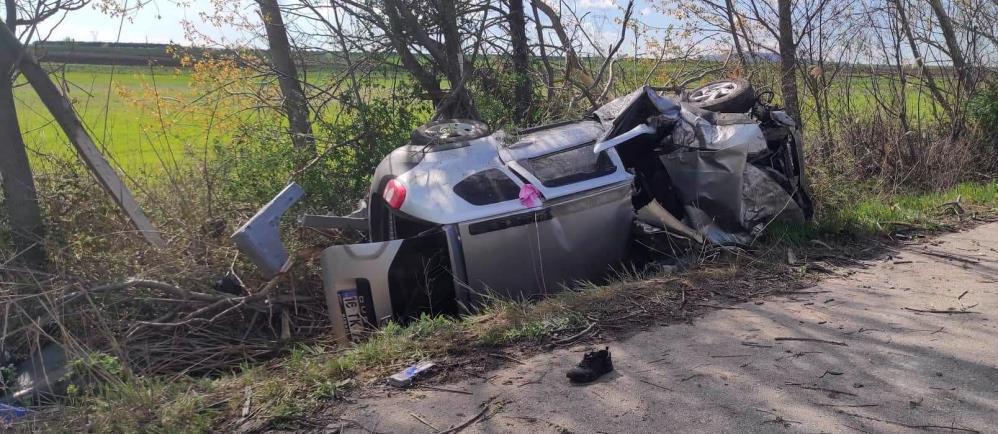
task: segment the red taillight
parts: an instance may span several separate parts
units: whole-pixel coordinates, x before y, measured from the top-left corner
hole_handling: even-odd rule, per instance
[[[405,200],[406,196],[406,188],[402,183],[392,178],[387,184],[383,192],[383,198],[391,209],[399,209]]]

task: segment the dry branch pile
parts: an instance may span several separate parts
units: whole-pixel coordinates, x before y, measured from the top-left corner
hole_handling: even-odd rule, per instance
[[[117,357],[126,372],[138,374],[163,373],[208,373],[228,370],[242,363],[257,361],[278,354],[291,337],[316,335],[328,326],[324,300],[312,285],[294,285],[292,276],[282,275],[238,296],[210,289],[198,290],[154,280],[130,279],[120,282],[96,285],[70,282],[55,276],[5,269],[10,281],[35,281],[34,285],[19,284],[0,293],[0,305],[4,306],[2,347],[17,357],[23,358],[54,341],[62,346],[71,360],[98,351]]]

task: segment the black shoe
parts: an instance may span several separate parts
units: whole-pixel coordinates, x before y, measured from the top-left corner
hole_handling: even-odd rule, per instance
[[[577,366],[568,371],[566,375],[572,382],[581,383],[586,383],[591,382],[614,369],[612,364],[611,355],[608,348],[602,350],[589,352],[585,354],[583,359]]]

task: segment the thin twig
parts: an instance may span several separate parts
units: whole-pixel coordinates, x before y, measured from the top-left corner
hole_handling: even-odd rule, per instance
[[[439,431],[438,429],[418,415],[410,411],[409,415],[414,418],[421,423],[425,425],[435,431]]]
[[[484,408],[478,413],[469,419],[457,426],[453,428],[443,431],[438,434],[455,434],[461,431],[469,426],[474,423],[487,413],[490,408],[489,402],[486,402]]]
[[[423,385],[420,388],[437,391],[453,393],[468,395],[473,395],[473,393],[461,390],[443,388]]]
[[[904,307],[903,309],[910,311],[922,313],[945,314],[980,314],[980,312],[964,310],[943,310],[923,309],[919,309]]]
[[[814,386],[809,386],[799,383],[795,383],[787,382],[786,385],[797,386],[803,389],[810,390],[821,391],[835,394],[839,394],[856,397],[857,395],[853,393],[832,389],[825,388]]]
[[[777,337],[773,340],[780,341],[797,341],[810,342],[830,344],[834,345],[843,346],[849,346],[843,342],[826,340],[822,339],[810,338],[783,337]]]
[[[641,379],[638,380],[641,382],[647,384],[660,389],[672,392],[674,392],[674,390],[667,387],[663,386]]]
[[[505,359],[522,365],[526,364],[524,362],[512,356],[500,353],[488,353],[488,355],[493,357]]]
[[[572,336],[562,339],[556,339],[551,342],[557,345],[562,345],[571,342],[588,333],[596,324],[595,322],[588,324],[590,325],[580,332]]]

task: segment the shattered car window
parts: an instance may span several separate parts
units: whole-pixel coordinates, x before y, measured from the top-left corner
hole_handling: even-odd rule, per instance
[[[507,176],[500,170],[495,168],[479,172],[464,179],[453,187],[454,192],[461,198],[474,205],[486,205],[504,201],[518,199],[519,187]]]
[[[540,180],[545,187],[558,187],[611,174],[617,171],[607,152],[593,153],[591,142],[587,144],[560,152],[519,161],[524,168]]]

